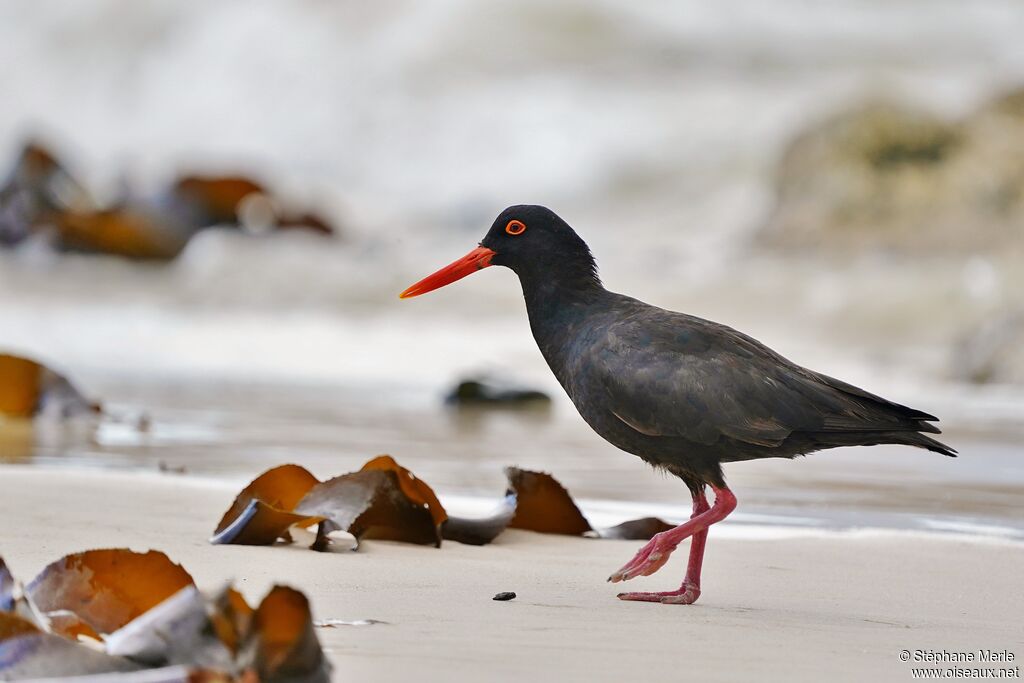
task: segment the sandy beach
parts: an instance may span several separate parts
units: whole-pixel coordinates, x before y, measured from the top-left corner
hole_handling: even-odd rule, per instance
[[[1,552],[16,575],[28,580],[47,563],[67,553],[97,547],[158,548],[183,565],[205,589],[233,578],[250,600],[257,600],[276,581],[296,586],[309,594],[317,619],[378,620],[387,623],[318,629],[338,680],[474,681],[479,680],[687,680],[912,680],[912,668],[931,665],[901,662],[900,651],[1010,650],[1018,659],[1024,655],[1024,599],[1018,585],[1024,568],[1024,543],[909,532],[843,532],[756,540],[720,539],[711,542],[705,567],[705,591],[697,606],[681,607],[619,602],[605,577],[632,555],[638,543],[569,538],[510,531],[486,548],[447,543],[440,549],[368,540],[358,552],[315,553],[298,547],[211,546],[207,542],[211,529],[236,492],[229,483],[181,476],[8,465],[1,472],[0,518],[4,529]],[[678,580],[683,560],[677,557],[656,576],[631,582],[639,589],[667,589]],[[516,591],[514,602],[495,602],[490,598],[499,591]]]
[[[204,604],[191,588],[159,614],[191,606],[200,628],[152,635],[194,665],[282,678],[278,626],[310,644],[307,602],[287,589],[257,608],[275,583],[303,591],[316,619],[338,622],[315,628],[339,681],[908,681],[917,678],[1020,678],[1024,647],[1024,44],[1021,0],[664,3],[507,1],[410,2],[81,1],[0,3],[0,64],[0,92],[17,93],[0,108],[0,556],[22,583],[67,554],[102,548],[163,551],[210,593],[233,581],[256,610],[252,619],[234,594]],[[642,543],[506,530],[491,545],[430,547],[367,539],[359,550],[210,544],[210,537],[237,494],[259,475],[290,462],[297,481],[258,502],[272,507],[268,542],[300,514],[335,522],[338,511],[295,507],[385,453],[407,470],[406,489],[427,484],[452,518],[485,517],[507,496],[506,467],[548,473],[572,496],[577,533],[646,517],[682,524],[694,504],[684,483],[650,461],[693,473],[719,458],[737,509],[709,532],[700,600],[692,607],[621,601],[617,592],[675,590],[686,571],[687,541],[655,576],[607,584]],[[86,562],[84,603],[98,605],[105,572]],[[195,634],[216,632],[219,661],[201,660]],[[442,518],[407,507],[431,540]],[[131,667],[179,660],[133,649]],[[218,530],[222,541],[252,522],[244,513]],[[0,612],[0,636],[22,630],[25,625]],[[0,572],[0,609],[10,606],[7,573]],[[84,668],[47,648],[38,659]],[[324,679],[316,647],[300,653]],[[96,553],[123,570],[126,553]],[[909,435],[942,429],[937,444]],[[658,313],[614,292],[688,317]],[[110,592],[127,595],[122,573]],[[44,622],[59,631],[68,614]]]

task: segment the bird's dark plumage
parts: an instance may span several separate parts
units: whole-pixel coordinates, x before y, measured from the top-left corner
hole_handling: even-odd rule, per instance
[[[754,339],[731,328],[693,316],[661,309],[603,288],[588,248],[560,218],[544,207],[513,207],[503,212],[481,244],[496,251],[493,264],[510,266],[520,277],[534,335],[546,361],[587,423],[611,443],[693,483],[724,484],[719,463],[770,457],[791,457],[833,447],[890,443],[916,446],[952,456],[955,451],[921,432],[938,433],[934,416],[887,400],[856,387],[796,365]],[[521,237],[506,236],[502,226],[517,216],[529,227]]]
[[[794,364],[756,340],[729,327],[689,315],[664,310],[603,288],[590,250],[572,228],[550,210],[539,206],[512,206],[499,215],[477,250],[407,289],[401,296],[414,296],[441,287],[489,265],[505,265],[519,275],[534,337],[548,364],[582,416],[597,433],[612,444],[682,478],[694,498],[692,519],[655,537],[608,580],[618,582],[657,571],[683,539],[692,538],[687,574],[678,590],[657,593],[633,592],[619,594],[622,599],[691,605],[700,596],[700,575],[708,527],[726,518],[736,506],[735,497],[725,484],[721,463],[772,457],[788,458],[838,446],[904,444],[954,456],[955,451],[926,434],[939,433],[934,416],[881,398],[864,390]],[[716,494],[711,507],[704,494],[708,485]]]

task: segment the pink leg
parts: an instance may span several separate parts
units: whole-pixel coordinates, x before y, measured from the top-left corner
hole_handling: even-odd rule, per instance
[[[696,601],[700,594],[700,577],[708,527],[723,519],[735,509],[737,499],[728,488],[713,488],[715,495],[714,507],[709,507],[703,492],[694,496],[692,518],[683,525],[657,535],[637,553],[633,559],[609,578],[612,583],[652,574],[663,566],[680,542],[692,536],[691,546],[686,575],[679,590],[655,593],[633,592],[619,594],[619,599],[680,604],[690,604]]]
[[[696,601],[700,594],[700,577],[704,552],[708,533],[708,528],[693,533],[686,575],[679,589],[674,591],[652,592],[631,592],[621,593],[617,596],[623,600],[658,602],[677,604],[691,604]],[[703,491],[694,496],[691,520],[709,510],[709,505]]]

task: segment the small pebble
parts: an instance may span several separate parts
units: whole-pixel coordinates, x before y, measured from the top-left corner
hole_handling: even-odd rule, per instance
[[[509,591],[507,592],[500,592],[496,594],[493,598],[493,600],[498,601],[507,601],[512,600],[516,598],[516,593]]]

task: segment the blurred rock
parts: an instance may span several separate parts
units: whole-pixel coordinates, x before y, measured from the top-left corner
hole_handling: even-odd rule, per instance
[[[464,379],[445,396],[445,403],[449,405],[462,406],[549,407],[552,400],[547,394],[541,391],[520,386],[502,379],[477,377]]]
[[[953,371],[956,378],[976,383],[1024,384],[1024,309],[996,316],[978,329],[965,336],[955,349],[953,360]]]
[[[995,114],[1018,119],[1024,119],[1024,87],[1007,92],[993,100],[987,111]]]
[[[761,243],[773,246],[826,248],[839,251],[865,249],[944,253],[1024,248],[1024,91],[999,98],[963,121],[947,121],[931,114],[890,103],[874,103],[838,114],[796,137],[784,152],[776,177],[777,204],[760,236]]]

